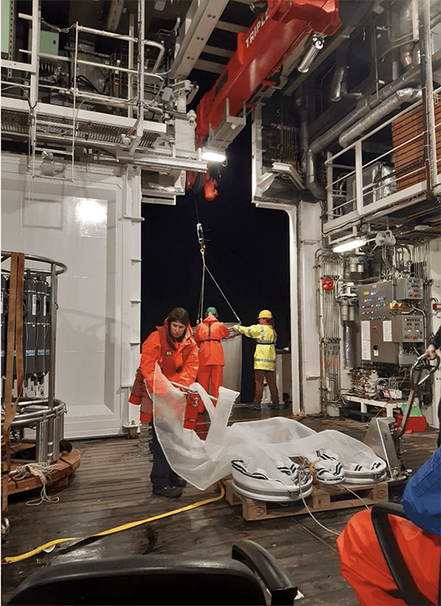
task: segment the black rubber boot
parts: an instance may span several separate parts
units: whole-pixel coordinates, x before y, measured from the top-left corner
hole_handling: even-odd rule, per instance
[[[176,498],[181,496],[182,494],[182,488],[177,486],[176,486],[169,485],[162,488],[157,487],[156,489],[154,486],[152,490],[153,494],[170,498]]]
[[[172,484],[173,486],[182,488],[186,487],[187,483],[183,478],[180,477],[172,481]]]

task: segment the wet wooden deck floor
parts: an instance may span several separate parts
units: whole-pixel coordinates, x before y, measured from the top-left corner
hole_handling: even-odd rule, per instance
[[[6,604],[13,590],[28,576],[37,569],[75,560],[89,560],[103,557],[140,555],[149,553],[229,556],[233,542],[245,536],[261,544],[275,556],[305,597],[295,601],[300,606],[356,606],[358,602],[354,593],[339,573],[340,563],[336,547],[336,537],[358,508],[317,512],[315,516],[321,526],[307,514],[281,518],[252,521],[243,520],[241,506],[232,506],[225,499],[100,538],[57,546],[51,553],[43,553],[19,562],[2,566],[2,604]],[[17,556],[56,538],[73,537],[81,538],[131,522],[146,519],[220,494],[217,484],[202,493],[189,485],[180,499],[167,499],[152,495],[149,477],[151,457],[141,454],[137,439],[118,438],[72,441],[74,447],[81,451],[81,466],[72,476],[68,487],[57,494],[59,502],[30,506],[25,503],[32,497],[38,496],[39,491],[10,497],[7,515],[10,525],[10,531],[2,537],[2,556]],[[406,466],[416,471],[436,449],[437,430],[429,429],[422,433],[414,433],[404,436],[406,452],[403,456]],[[350,419],[324,419],[313,417],[301,421],[315,430],[334,429],[362,439],[366,431],[366,424]],[[235,421],[263,418],[277,413],[267,410],[257,412],[239,408],[234,414]],[[389,500],[400,499],[402,487],[390,486]],[[283,409],[279,414],[289,415]]]

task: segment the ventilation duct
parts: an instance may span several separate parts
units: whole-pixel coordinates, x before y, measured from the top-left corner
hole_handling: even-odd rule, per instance
[[[421,90],[407,88],[398,91],[380,105],[370,112],[356,124],[342,133],[339,138],[339,144],[344,148],[359,137],[367,130],[406,102],[413,102],[421,98]]]
[[[392,24],[391,43],[395,46],[400,45],[400,58],[402,67],[406,70],[415,65],[415,53],[418,49],[415,44],[418,40],[418,36],[414,33],[418,31],[418,9],[415,0],[402,0],[397,16],[393,25]]]
[[[340,101],[346,87],[345,82],[347,67],[347,44],[343,44],[337,49],[336,56],[336,65],[334,71],[330,89],[330,94],[329,98],[331,102],[335,103]]]
[[[326,199],[326,193],[324,189],[318,182],[316,178],[315,161],[316,154],[320,153],[339,137],[341,133],[347,129],[399,90],[420,81],[420,67],[417,65],[397,79],[357,105],[356,109],[331,128],[328,128],[326,132],[312,142],[307,152],[306,165],[307,170],[306,179],[306,186],[316,199]],[[438,69],[441,65],[441,52],[437,52],[433,59],[433,70]]]
[[[337,64],[335,68],[331,85],[330,94],[330,101],[335,103],[341,100],[343,86],[343,82],[346,75],[346,66]]]

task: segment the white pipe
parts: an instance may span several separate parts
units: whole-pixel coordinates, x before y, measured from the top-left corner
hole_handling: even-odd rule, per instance
[[[424,0],[420,0],[419,8],[420,26],[420,52],[421,62],[420,66],[421,70],[421,77],[423,89],[423,100],[422,104],[423,116],[424,152],[424,158],[427,181],[427,189],[429,197],[434,201],[435,195],[433,190],[437,180],[436,136],[435,129],[435,117],[434,100],[433,77],[431,45],[431,40],[430,1]]]
[[[298,282],[299,277],[298,268],[299,262],[297,240],[298,212],[298,205],[288,208],[283,209],[287,212],[289,221],[289,250],[290,284],[290,298],[291,348],[291,365],[292,387],[292,410],[293,414],[299,414],[304,408],[304,404],[301,400],[301,377],[300,373],[301,363],[301,356],[299,356],[301,345],[299,341],[299,327],[301,326],[298,299],[299,295]]]
[[[77,29],[82,32],[99,35],[124,41],[130,41],[137,42],[137,39],[127,35],[123,35],[103,30],[100,30],[84,26],[78,25]]]
[[[31,107],[35,106],[38,100],[38,84],[39,62],[40,40],[41,36],[40,31],[41,16],[40,7],[38,0],[33,0],[32,5],[32,34],[31,57],[32,70],[30,78],[31,82],[30,93],[29,92],[30,97],[29,102]]]
[[[130,41],[128,45],[128,66],[129,70],[134,71],[134,42]],[[128,78],[128,99],[130,102],[133,98],[134,77],[133,73],[129,73]],[[134,17],[133,13],[129,13],[129,36],[134,39],[135,26],[134,25]],[[133,109],[132,105],[129,105],[128,110],[128,117],[133,119]]]
[[[32,151],[32,176],[35,176],[36,159],[35,154],[35,149],[37,145],[36,112],[36,108],[38,100],[38,86],[39,64],[40,38],[41,38],[40,27],[41,20],[40,5],[39,0],[32,0],[32,43],[31,48],[32,52],[31,59],[30,85],[29,92],[30,118],[30,140]]]
[[[158,56],[154,65],[153,69],[151,70],[154,75],[157,71],[162,60],[163,56],[165,52],[165,47],[161,44],[157,42],[148,40],[144,40],[144,45],[149,46],[151,46],[155,48],[158,48],[159,52]],[[143,21],[145,18],[143,14],[143,16]]]
[[[73,81],[73,98],[72,113],[73,117],[72,140],[72,156],[71,161],[72,181],[74,178],[75,147],[76,127],[76,123],[78,115],[76,108],[78,88],[77,81],[78,55],[79,36],[78,21],[75,25],[75,43],[74,58]]]

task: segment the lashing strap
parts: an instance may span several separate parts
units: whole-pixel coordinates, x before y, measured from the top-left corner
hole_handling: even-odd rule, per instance
[[[7,333],[6,354],[6,369],[4,403],[4,419],[2,431],[2,511],[6,510],[8,490],[7,479],[10,469],[10,441],[9,430],[16,413],[17,405],[23,388],[23,308],[24,253],[11,253],[9,291],[9,299]],[[14,349],[17,384],[17,398],[13,404],[12,399],[12,394],[14,374]]]

